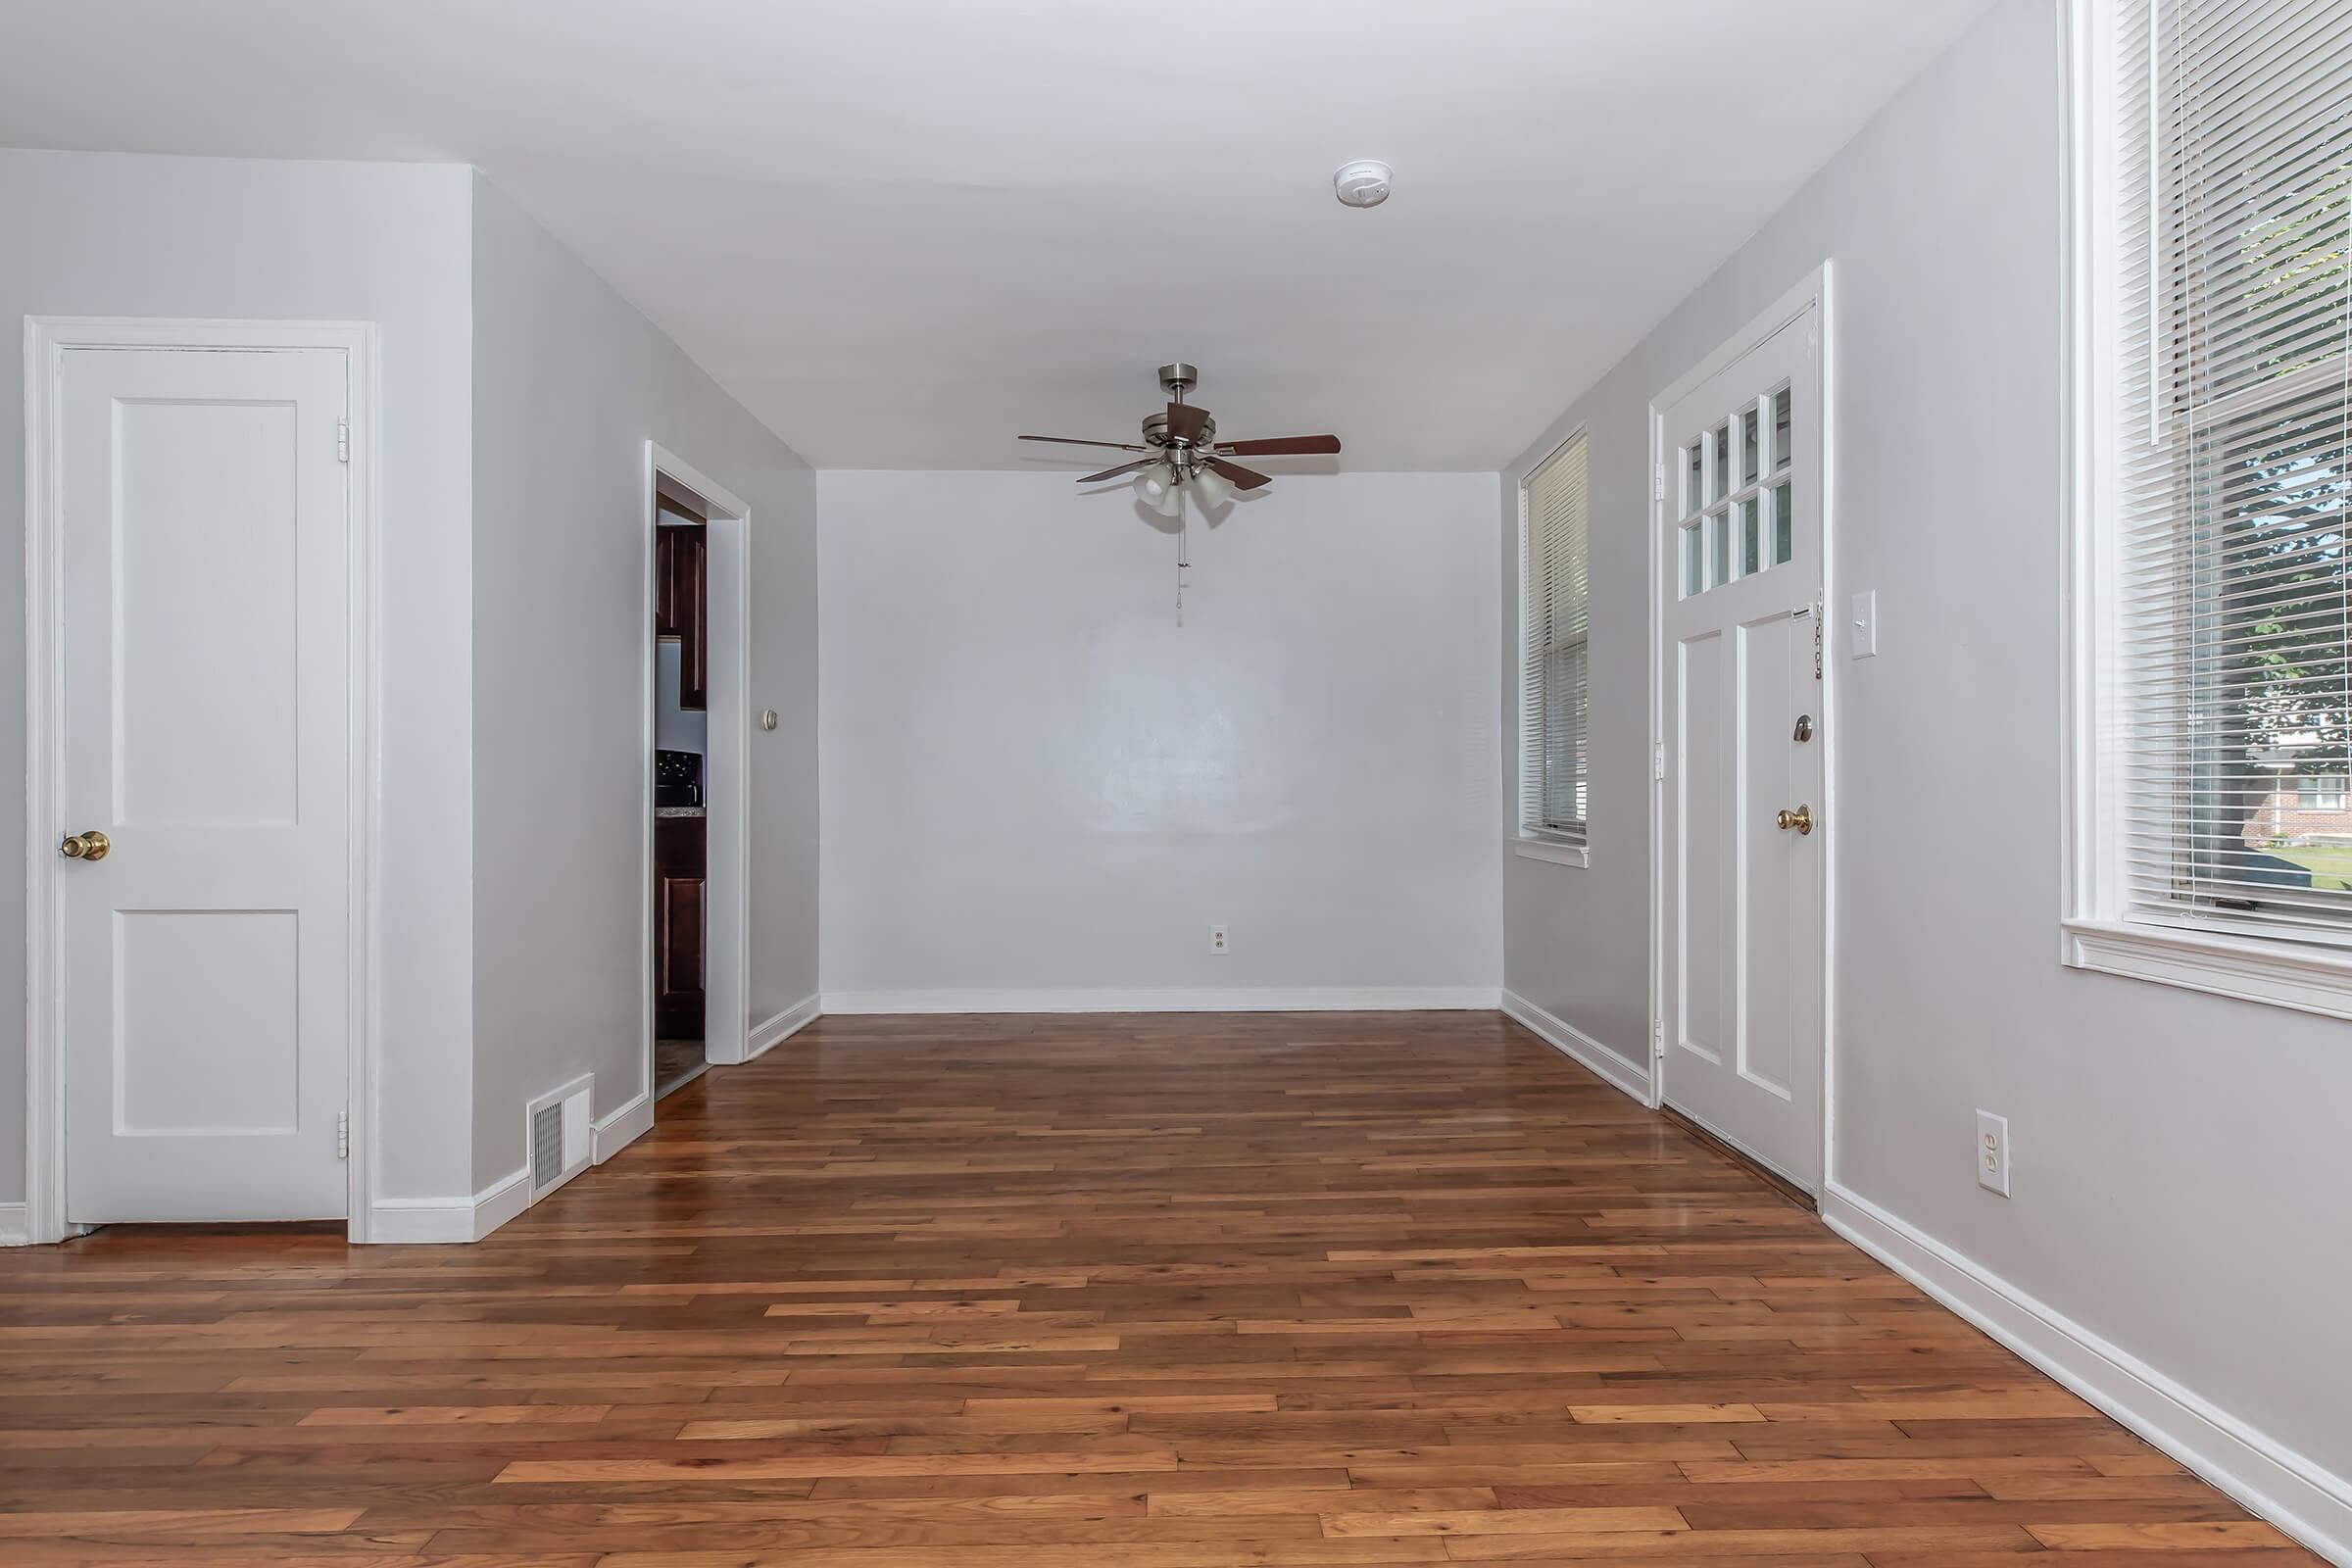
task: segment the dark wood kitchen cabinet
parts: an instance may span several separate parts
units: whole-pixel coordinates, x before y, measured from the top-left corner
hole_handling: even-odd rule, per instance
[[[657,817],[655,824],[655,944],[657,1033],[661,1039],[701,1040],[704,1035],[704,914],[707,868],[706,819],[700,815]]]
[[[708,528],[703,525],[668,525],[656,530],[656,578],[655,632],[659,639],[676,638],[681,646],[679,707],[692,710],[707,708],[708,668]]]

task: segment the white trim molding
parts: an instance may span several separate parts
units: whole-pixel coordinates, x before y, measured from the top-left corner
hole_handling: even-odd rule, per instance
[[[63,718],[63,527],[59,409],[64,353],[74,349],[328,351],[344,355],[348,431],[347,502],[351,548],[345,592],[351,652],[348,666],[349,948],[347,1236],[355,1244],[371,1240],[378,1178],[374,1085],[380,1052],[377,781],[377,716],[380,446],[377,329],[370,322],[26,316],[24,328],[24,489],[25,989],[24,1013],[25,1241],[54,1244],[74,1230],[66,1219],[66,1061],[60,1010],[63,952],[56,939],[56,840]]]
[[[2352,1566],[2352,1484],[2219,1407],[2170,1377],[1849,1189],[1832,1180],[1823,1192],[1820,1214],[1830,1227],[2073,1392],[2331,1562]]]
[[[2339,952],[2277,940],[2254,940],[2196,930],[2136,922],[2069,919],[2063,923],[2063,961],[2073,967],[2197,990],[2233,999],[2352,1020],[2352,961]]]
[[[1657,1103],[1652,1078],[1642,1068],[1565,1020],[1506,988],[1500,993],[1499,1007],[1503,1013],[1605,1082],[1645,1106],[1654,1109]]]
[[[1579,867],[1590,867],[1590,844],[1518,835],[1507,840],[1511,854],[1518,858]]]
[[[1087,989],[898,990],[828,992],[822,995],[821,1012],[833,1014],[1053,1013],[1118,1012],[1264,1012],[1352,1010],[1494,1010],[1499,1004],[1499,990],[1487,987],[1326,987],[1237,989],[1185,988],[1142,990]]]
[[[374,1243],[404,1245],[466,1244],[481,1240],[530,1207],[532,1199],[527,1165],[467,1198],[381,1199],[372,1205],[369,1240]]]
[[[746,1062],[756,1058],[820,1017],[824,1010],[822,994],[811,994],[800,1003],[777,1013],[752,1028],[747,1039]]]
[[[0,1203],[0,1247],[25,1246],[31,1243],[27,1204],[23,1202]]]
[[[653,1096],[642,1091],[627,1102],[592,1125],[592,1164],[602,1165],[636,1139],[652,1129],[655,1123]]]

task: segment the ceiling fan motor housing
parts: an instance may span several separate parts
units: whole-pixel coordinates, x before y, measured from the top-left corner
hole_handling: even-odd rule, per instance
[[[1213,440],[1215,429],[1214,419],[1203,412],[1200,432],[1198,437],[1190,439],[1170,435],[1168,416],[1163,411],[1146,416],[1142,425],[1143,441],[1155,448],[1182,450],[1189,447],[1201,447],[1209,445]]]

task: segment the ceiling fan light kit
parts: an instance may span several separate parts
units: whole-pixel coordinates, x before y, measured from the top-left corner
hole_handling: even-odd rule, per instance
[[[1220,442],[1214,417],[1206,409],[1185,401],[1200,379],[1192,365],[1177,363],[1160,367],[1156,376],[1168,403],[1141,422],[1141,442],[1104,441],[1025,433],[1020,440],[1111,449],[1144,456],[1077,478],[1079,484],[1092,484],[1135,474],[1134,491],[1145,504],[1162,515],[1178,519],[1179,581],[1178,602],[1180,618],[1186,543],[1182,525],[1184,490],[1189,486],[1201,507],[1224,507],[1237,494],[1253,494],[1272,483],[1271,476],[1230,461],[1237,456],[1337,455],[1342,449],[1339,438],[1331,434]]]

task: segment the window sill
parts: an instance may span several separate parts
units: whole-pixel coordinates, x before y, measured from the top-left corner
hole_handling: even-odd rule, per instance
[[[2063,922],[2064,960],[2069,966],[2191,989],[2261,1004],[2279,1006],[2343,1019],[2352,1019],[2352,953],[2134,922],[2073,920]]]
[[[1589,846],[1585,844],[1531,838],[1515,838],[1510,841],[1511,853],[1520,858],[1581,867],[1590,865]]]

